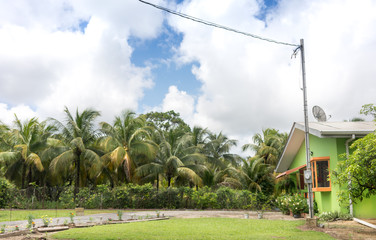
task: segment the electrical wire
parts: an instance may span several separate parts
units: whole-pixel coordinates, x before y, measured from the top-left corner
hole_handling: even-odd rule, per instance
[[[296,52],[300,47],[300,45],[278,41],[271,39],[261,37],[257,35],[241,31],[228,27],[211,22],[191,16],[183,13],[177,12],[173,10],[154,4],[143,0],[139,0],[140,2],[151,6],[156,8],[167,12],[193,21],[204,24],[210,26],[222,29],[240,34],[251,37],[257,39],[277,44],[292,46],[297,47],[297,49],[293,52]]]

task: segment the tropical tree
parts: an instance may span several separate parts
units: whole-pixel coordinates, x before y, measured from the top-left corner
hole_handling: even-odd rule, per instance
[[[340,156],[345,159],[339,162],[337,168],[333,172],[333,182],[337,183],[341,186],[348,186],[348,188],[340,188],[340,201],[348,204],[348,199],[350,196],[353,202],[362,201],[362,200],[376,194],[376,132],[373,132],[362,138],[355,141],[350,148],[353,152],[347,157],[345,154]]]
[[[272,173],[273,167],[263,162],[263,159],[256,159],[250,158],[247,160],[243,160],[242,165],[240,169],[227,168],[228,176],[222,184],[231,186],[235,188],[244,189],[255,192],[261,192],[268,195],[273,192],[274,184],[274,177]]]
[[[0,152],[5,151],[7,151],[12,149],[12,145],[10,141],[10,128],[5,124],[0,121]]]
[[[78,192],[79,187],[87,185],[87,179],[94,179],[98,174],[101,163],[100,158],[96,152],[92,150],[92,146],[98,135],[94,127],[94,121],[101,114],[97,111],[92,109],[86,109],[81,113],[79,113],[77,108],[74,118],[67,107],[65,107],[64,111],[66,115],[65,124],[55,119],[50,119],[58,131],[55,136],[55,140],[50,138],[48,142],[51,148],[56,150],[56,156],[51,162],[49,167],[54,177],[61,178],[75,172],[75,177],[74,181],[75,187],[75,197]]]
[[[239,166],[240,161],[240,157],[236,154],[231,154],[230,151],[231,148],[237,145],[237,140],[230,139],[221,132],[220,134],[209,133],[208,138],[208,142],[205,144],[204,149],[205,154],[207,157],[207,163],[208,167],[213,169],[218,168],[221,170],[225,169],[230,163],[233,166]]]
[[[373,116],[373,117],[376,122],[376,105],[372,104],[365,104],[364,106],[363,104],[361,111],[360,109],[360,114],[362,114],[366,116],[370,115]]]
[[[32,180],[33,167],[40,171],[44,170],[39,154],[45,145],[44,138],[40,135],[39,126],[40,128],[37,118],[33,118],[22,123],[15,114],[14,128],[7,134],[9,138],[8,142],[5,143],[8,146],[13,145],[12,151],[0,152],[0,161],[5,163],[8,166],[5,174],[7,178],[20,184],[22,189],[25,188],[26,177],[27,175],[30,183]],[[7,128],[3,126],[3,130]],[[3,146],[5,141],[3,139]]]
[[[123,111],[121,115],[116,117],[113,126],[105,122],[100,122],[101,130],[105,135],[98,143],[99,148],[105,153],[102,158],[104,162],[103,171],[109,178],[112,186],[122,179],[124,175],[127,182],[137,182],[137,176],[135,176],[135,169],[143,163],[147,163],[150,159],[154,159],[158,150],[158,146],[151,138],[152,127],[146,126],[145,116],[137,116],[133,111]]]
[[[155,159],[150,163],[140,166],[137,170],[138,174],[149,177],[149,178],[161,175],[166,179],[168,188],[170,187],[173,179],[177,182],[183,183],[187,181],[197,186],[202,185],[202,180],[198,174],[201,171],[205,168],[203,164],[205,157],[204,155],[198,152],[192,151],[192,148],[189,148],[190,145],[182,130],[177,128],[178,129],[170,129],[166,134],[160,133],[161,140],[159,146],[159,151]]]
[[[267,128],[262,131],[262,135],[258,133],[253,136],[252,141],[253,139],[253,144],[245,144],[242,148],[244,152],[248,149],[254,150],[255,154],[254,158],[259,160],[259,158],[263,159],[264,163],[269,164],[275,167],[282,153],[288,137],[287,133],[279,133],[279,131],[271,128]]]

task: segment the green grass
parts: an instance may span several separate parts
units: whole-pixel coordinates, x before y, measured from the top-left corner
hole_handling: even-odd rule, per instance
[[[263,220],[245,219],[217,218],[197,218],[195,219],[174,219],[162,221],[155,221],[110,225],[106,225],[88,228],[80,228],[72,229],[55,234],[51,237],[61,239],[154,239],[227,239],[276,239],[280,238],[285,239],[334,239],[325,233],[310,231],[301,231],[295,227],[304,224],[304,221]]]
[[[75,209],[58,209],[57,211],[54,209],[45,210],[41,210],[37,209],[39,210],[11,210],[13,211],[7,210],[0,210],[0,222],[8,221],[27,220],[29,213],[33,215],[35,219],[41,218],[41,216],[46,215],[49,217],[53,218],[58,217],[68,217],[71,212],[75,213]],[[117,210],[113,209],[113,210],[85,209],[84,211],[86,216],[87,215],[102,213],[117,213]]]

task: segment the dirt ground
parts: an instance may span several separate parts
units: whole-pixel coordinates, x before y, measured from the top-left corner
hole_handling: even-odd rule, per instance
[[[334,221],[336,222],[325,223],[323,228],[318,227],[314,228],[309,228],[304,225],[298,228],[304,231],[311,230],[324,232],[328,234],[337,239],[343,239],[366,240],[376,240],[376,230],[358,223],[354,221]]]
[[[323,228],[318,227],[314,228],[309,228],[305,225],[298,228],[304,231],[310,230],[324,232],[328,234],[337,239],[366,239],[364,240],[372,239],[376,239],[376,230],[360,224],[354,221],[335,221],[337,222],[326,223]],[[241,211],[197,211],[193,210],[173,211],[165,211],[161,210],[160,213],[165,215],[165,216],[177,218],[190,218],[213,217],[238,218],[245,218],[245,214],[249,214],[250,219],[257,219],[257,212]],[[40,239],[51,239],[53,233],[41,233],[37,234],[32,234],[25,236],[17,236],[8,238],[6,239],[13,240]],[[264,219],[275,220],[288,220],[292,221],[297,220],[290,216],[284,215],[278,212],[264,212]],[[138,211],[134,213],[138,215],[143,215],[155,213],[155,211]],[[376,220],[372,220],[372,223],[375,224]]]

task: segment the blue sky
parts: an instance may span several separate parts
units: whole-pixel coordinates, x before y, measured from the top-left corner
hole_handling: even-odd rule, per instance
[[[138,110],[142,112],[143,111],[142,106],[154,106],[160,104],[167,93],[170,86],[172,85],[177,86],[179,90],[184,91],[193,96],[198,96],[200,91],[201,83],[192,73],[192,65],[199,65],[198,61],[186,64],[177,64],[173,59],[177,53],[173,49],[178,49],[183,37],[182,33],[178,33],[171,28],[165,20],[164,20],[162,33],[156,38],[144,40],[138,38],[132,37],[128,40],[129,45],[133,48],[131,59],[132,63],[141,67],[152,66],[152,74],[154,79],[157,80],[153,88],[146,90],[142,103]],[[265,21],[266,14],[276,7],[278,3],[276,0],[265,0],[263,5],[260,10],[260,13],[255,16],[259,19]],[[175,3],[179,4],[183,2],[183,0],[179,0]],[[165,13],[164,14],[169,15],[169,13]],[[82,25],[85,26],[84,22]]]
[[[178,48],[182,40],[183,36],[175,31],[164,21],[162,33],[155,39],[142,40],[138,38],[130,38],[128,41],[129,45],[133,48],[131,59],[132,63],[140,67],[151,66],[153,78],[156,80],[154,87],[145,91],[145,95],[142,101],[142,105],[153,106],[160,104],[165,96],[168,92],[168,88],[172,85],[176,86],[181,90],[195,96],[199,94],[201,83],[196,79],[191,70],[193,65],[198,64],[197,62],[186,64],[177,64],[173,59],[176,53],[174,50]],[[143,109],[139,109],[139,111],[143,111]]]

